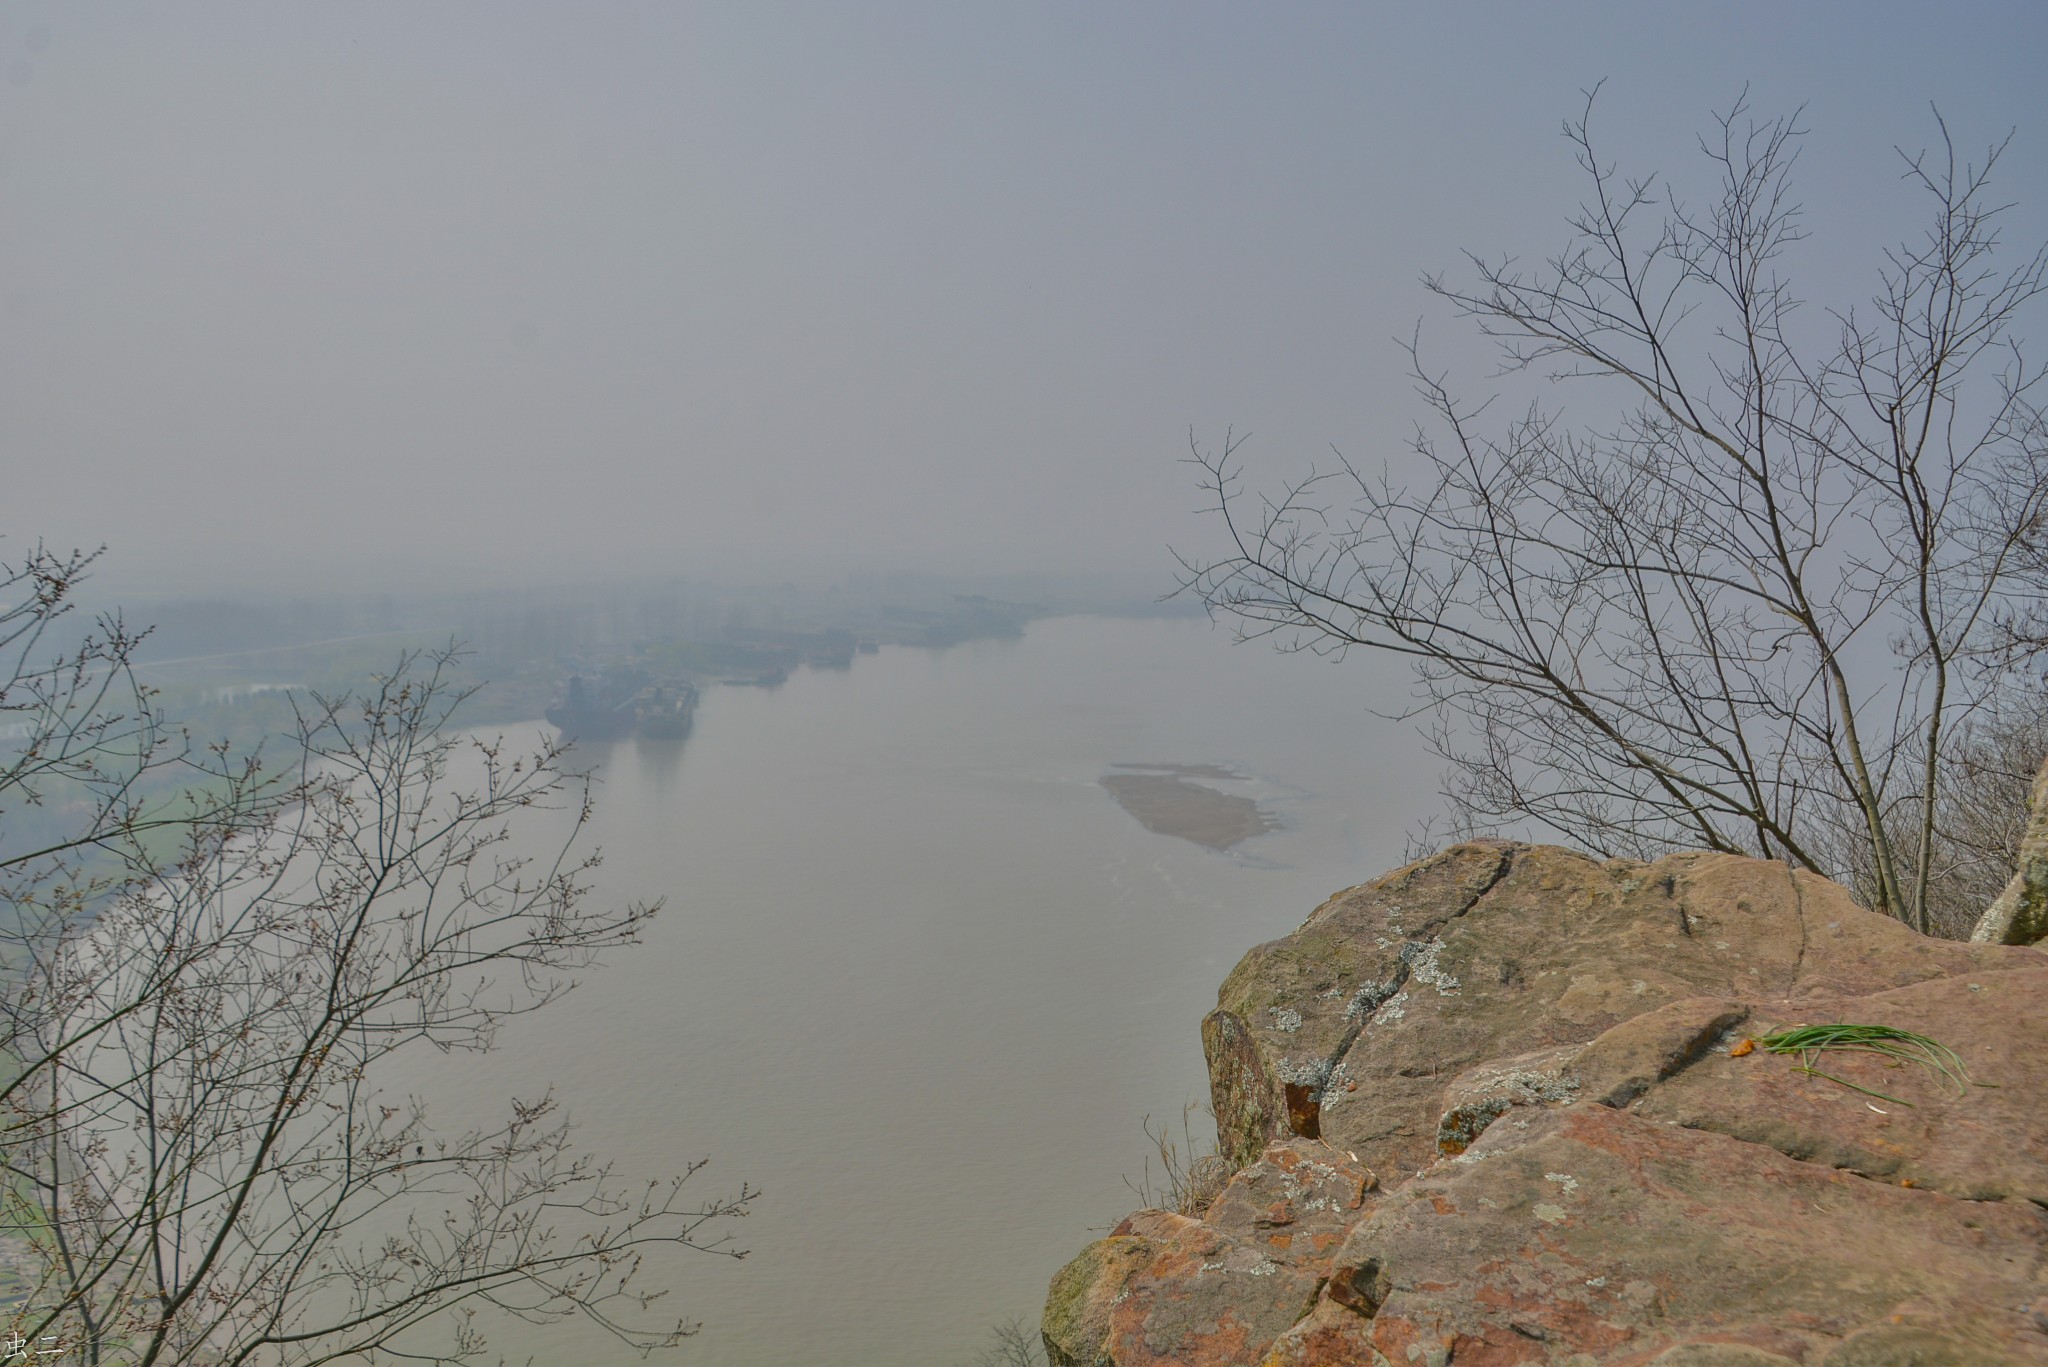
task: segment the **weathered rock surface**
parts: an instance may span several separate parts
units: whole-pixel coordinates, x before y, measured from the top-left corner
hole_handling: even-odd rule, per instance
[[[2027,1308],[2048,1289],[2042,1282],[2043,1214],[2030,1204],[1974,1202],[1870,1180],[1720,1135],[1664,1124],[1591,1102],[1523,1114],[1488,1131],[1470,1150],[1404,1185],[1353,1231],[1335,1260],[1334,1275],[1369,1285],[1372,1346],[1390,1362],[1539,1363],[1555,1361],[1644,1362],[1685,1342],[1739,1345],[1801,1363],[1824,1361],[1853,1335],[1880,1339],[1912,1316],[1913,1335],[1953,1338],[1948,1356],[1907,1361],[2048,1362],[2048,1339]],[[1994,1331],[1979,1345],[1954,1336],[1974,1326]]]
[[[1601,863],[1563,850],[1480,841],[1333,896],[1294,934],[1251,951],[1228,978],[1203,1032],[1222,1147],[1243,1169],[1201,1219],[1141,1211],[1056,1278],[1044,1328],[1054,1362],[1097,1364],[1571,1364],[1575,1367],[1857,1367],[1861,1364],[2048,1364],[2048,953],[2028,947],[1938,942],[1855,906],[1841,887],[1779,866],[1715,854]],[[1874,1056],[1831,1053],[1808,1075],[1794,1058],[1729,1046],[1795,1024],[1840,1021],[1890,1025],[1932,1036],[1958,1052],[1976,1086]]]
[[[1140,1211],[1087,1251],[1055,1279],[1042,1325],[1046,1341],[1060,1362],[1148,1364],[1239,1361],[1293,1327],[1316,1306],[1328,1265],[1378,1184],[1372,1173],[1316,1140],[1286,1139],[1272,1142],[1257,1161],[1240,1170],[1199,1221],[1163,1211]]]

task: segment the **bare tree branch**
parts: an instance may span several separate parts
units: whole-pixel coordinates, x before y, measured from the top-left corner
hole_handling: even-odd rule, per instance
[[[658,906],[592,907],[587,879],[597,860],[572,848],[589,812],[588,782],[565,773],[557,745],[522,753],[450,732],[453,652],[407,657],[361,696],[301,699],[290,765],[195,749],[167,726],[131,667],[134,638],[108,622],[46,656],[89,556],[55,557],[38,548],[4,583],[16,596],[0,617],[14,670],[0,709],[18,728],[0,775],[10,845],[22,810],[60,809],[64,819],[6,851],[5,993],[0,996],[8,1065],[0,1090],[0,1236],[28,1245],[38,1283],[12,1314],[11,1333],[95,1363],[311,1364],[378,1354],[436,1362],[472,1361],[485,1351],[482,1309],[540,1322],[579,1314],[636,1349],[676,1342],[695,1326],[658,1311],[663,1292],[640,1281],[648,1254],[677,1247],[740,1258],[728,1231],[756,1193],[695,1194],[702,1163],[641,1186],[575,1148],[570,1124],[550,1094],[514,1102],[496,1123],[451,1131],[435,1126],[427,1100],[382,1089],[389,1059],[403,1051],[489,1049],[502,1023],[552,1003],[603,953],[631,943]],[[566,812],[569,838],[537,853],[525,825],[549,808]]]

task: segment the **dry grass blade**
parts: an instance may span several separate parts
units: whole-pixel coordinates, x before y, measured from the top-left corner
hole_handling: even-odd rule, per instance
[[[1155,1191],[1151,1184],[1151,1158],[1146,1159],[1143,1177],[1136,1183],[1125,1177],[1125,1183],[1147,1208],[1168,1209],[1187,1216],[1200,1217],[1234,1174],[1227,1160],[1217,1152],[1214,1141],[1203,1142],[1196,1140],[1191,1117],[1198,1112],[1206,1114],[1206,1108],[1190,1103],[1183,1107],[1182,1127],[1184,1148],[1172,1139],[1168,1126],[1162,1123],[1155,1132],[1150,1115],[1144,1119],[1144,1132],[1153,1145],[1165,1178],[1165,1190]]]

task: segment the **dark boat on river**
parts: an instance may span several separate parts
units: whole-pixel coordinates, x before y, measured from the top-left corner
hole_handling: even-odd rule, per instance
[[[687,735],[690,729],[698,696],[696,688],[687,683],[656,685],[642,693],[638,708],[638,735],[644,739],[679,739]]]
[[[561,730],[567,739],[591,741],[619,739],[634,734],[638,724],[637,712],[630,694],[621,699],[605,678],[571,675],[567,682],[563,698],[545,710],[545,720]]]
[[[679,739],[688,734],[699,694],[690,683],[677,681],[638,686],[640,677],[570,676],[561,700],[544,710],[545,719],[572,740],[603,741],[637,736],[649,739]]]

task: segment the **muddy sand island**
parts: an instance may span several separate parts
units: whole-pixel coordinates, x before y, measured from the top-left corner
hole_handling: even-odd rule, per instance
[[[1277,829],[1278,823],[1251,798],[1227,793],[1193,779],[1241,783],[1246,776],[1214,764],[1151,764],[1119,763],[1099,781],[1127,812],[1153,833],[1186,840],[1216,851],[1226,850],[1247,839]]]

